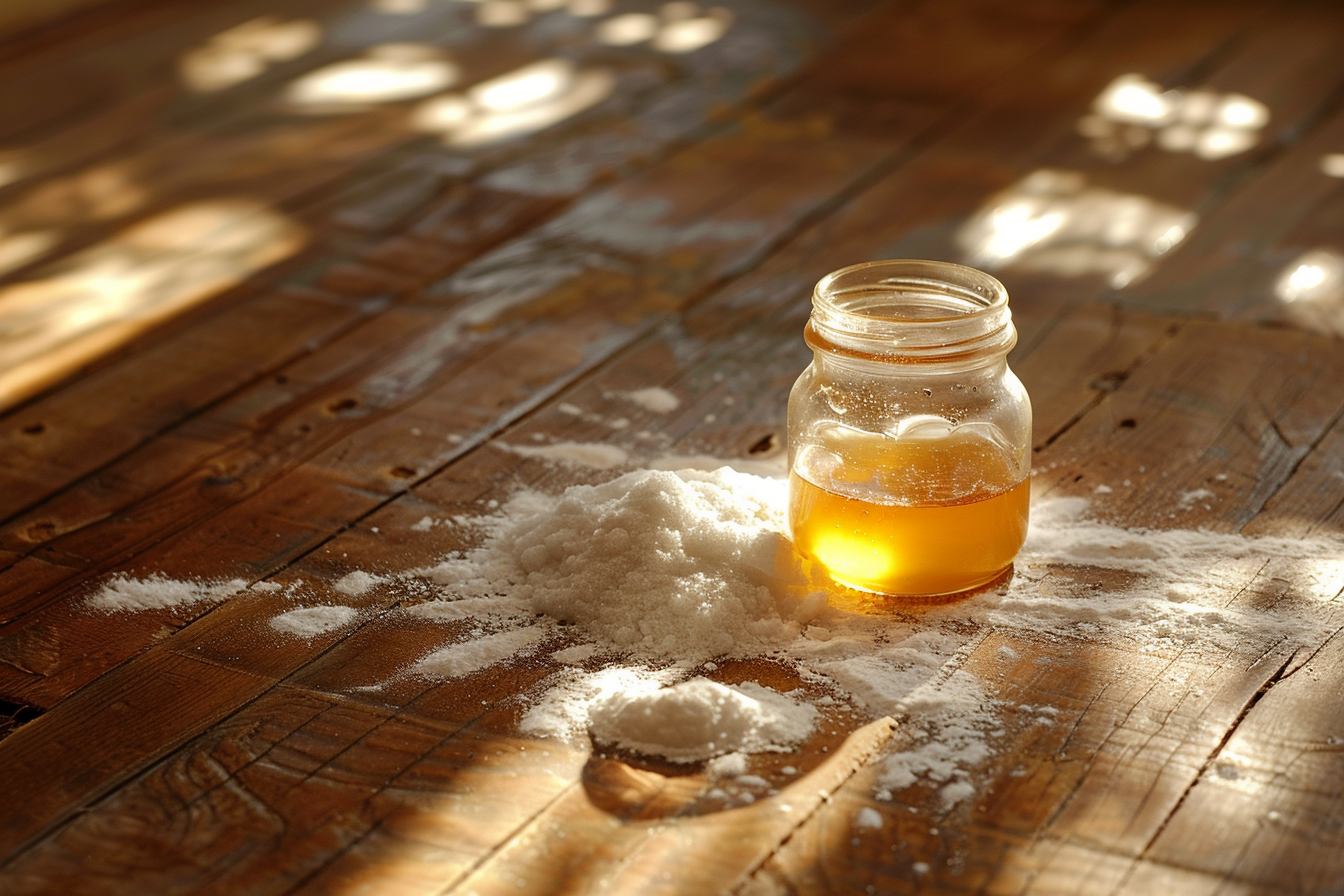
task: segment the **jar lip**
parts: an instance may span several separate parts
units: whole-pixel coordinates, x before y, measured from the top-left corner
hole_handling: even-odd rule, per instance
[[[823,277],[814,289],[810,327],[825,345],[817,347],[897,360],[928,360],[975,355],[1001,355],[1010,350],[1016,341],[1006,289],[997,278],[976,269],[954,263],[911,259],[870,261],[844,267]]]

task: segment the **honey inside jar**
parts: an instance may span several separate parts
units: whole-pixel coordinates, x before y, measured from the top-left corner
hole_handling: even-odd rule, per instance
[[[937,416],[906,418],[896,434],[875,434],[832,424],[824,428],[799,455],[790,476],[789,516],[796,548],[823,564],[834,580],[857,589],[889,594],[942,595],[966,590],[991,582],[1007,568],[1026,539],[1030,485],[1012,451],[992,424],[957,425]]]

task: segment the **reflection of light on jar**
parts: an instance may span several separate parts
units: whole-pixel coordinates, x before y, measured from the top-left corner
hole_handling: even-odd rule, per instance
[[[419,130],[442,134],[449,145],[468,147],[481,145],[541,130],[595,105],[611,94],[615,84],[615,77],[605,69],[577,70],[569,60],[553,59],[535,63],[477,85],[465,93],[436,97],[419,105],[412,116],[412,125]]]
[[[1322,173],[1332,177],[1344,178],[1344,153],[1331,153],[1323,156],[1320,163]]]
[[[1208,90],[1164,90],[1157,84],[1137,74],[1130,73],[1118,77],[1099,94],[1093,104],[1093,112],[1078,121],[1079,133],[1091,139],[1098,150],[1109,155],[1121,156],[1147,145],[1155,139],[1159,147],[1170,152],[1190,152],[1207,159],[1218,159],[1244,152],[1256,144],[1259,132],[1269,120],[1269,108],[1255,99],[1236,93],[1221,94]]]
[[[1328,250],[1312,250],[1300,256],[1283,269],[1275,285],[1274,292],[1291,318],[1318,331],[1344,334],[1344,256]]]
[[[283,21],[273,16],[263,16],[217,34],[204,45],[184,54],[179,65],[182,78],[191,89],[201,92],[217,91],[245,81],[260,74],[272,63],[290,60],[309,52],[321,42],[322,29],[316,22],[306,19]]]
[[[1114,288],[1122,288],[1147,273],[1155,259],[1170,251],[1186,237],[1198,219],[1192,214],[1145,197],[1089,186],[1079,173],[1046,170],[1036,171],[1012,187],[993,197],[958,230],[957,240],[972,265],[995,269],[1011,265],[1070,276],[1098,273],[1106,275]]]
[[[327,107],[357,106],[371,103],[390,102],[420,97],[452,85],[459,77],[458,67],[441,58],[437,48],[418,44],[388,44],[373,48],[363,59],[344,61],[320,68],[298,79],[290,85],[287,96],[290,101],[298,105],[318,108]]]

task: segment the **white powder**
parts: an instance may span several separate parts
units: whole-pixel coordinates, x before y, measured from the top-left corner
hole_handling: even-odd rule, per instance
[[[589,712],[589,726],[595,740],[639,752],[658,755],[676,761],[697,761],[728,752],[758,752],[764,750],[780,750],[803,741],[810,733],[818,715],[817,709],[751,682],[729,687],[703,678],[696,678],[668,687],[618,690],[595,701]]]
[[[564,464],[591,467],[597,469],[608,469],[626,464],[629,459],[628,452],[617,446],[600,443],[561,442],[556,444],[541,446],[513,445],[503,446],[514,453],[527,457]]]
[[[646,469],[669,471],[690,470],[711,471],[725,467],[747,475],[781,479],[787,477],[787,456],[781,452],[774,456],[766,458],[740,458],[724,459],[706,455],[668,455],[647,461],[642,464]]]
[[[444,678],[460,677],[506,660],[530,653],[549,633],[540,626],[502,632],[470,641],[450,645],[435,651],[424,657],[413,667],[413,671],[423,675]]]
[[[288,611],[270,620],[271,627],[279,632],[305,639],[310,639],[345,626],[352,622],[357,616],[357,610],[347,606],[316,606]]]
[[[588,644],[582,644],[552,652],[552,658],[557,662],[569,665],[575,665],[583,662],[600,652],[596,645]]]
[[[454,600],[435,600],[413,606],[405,609],[406,614],[436,621],[447,622],[468,619],[505,619],[512,617],[522,619],[532,615],[530,606],[522,601],[505,597],[486,597],[482,598],[465,598]]]
[[[344,595],[355,596],[365,593],[374,586],[384,581],[383,577],[371,574],[367,572],[356,570],[345,575],[335,582],[333,586],[336,591]]]
[[[544,660],[560,667],[543,682],[520,722],[524,733],[586,743],[590,734],[600,742],[684,761],[726,753],[716,777],[741,778],[747,752],[785,748],[806,738],[820,707],[845,703],[871,717],[894,713],[903,725],[881,767],[879,788],[886,794],[921,781],[936,785],[946,808],[974,795],[975,775],[1008,724],[1053,724],[1058,714],[1052,706],[1016,707],[995,700],[990,686],[963,668],[966,657],[989,631],[1016,632],[1026,641],[1060,637],[1158,648],[1260,651],[1277,642],[1311,644],[1322,635],[1320,606],[1344,590],[1344,545],[1336,538],[1253,537],[1200,530],[1128,529],[1088,519],[1083,499],[1037,501],[1027,542],[1006,587],[909,615],[861,616],[827,605],[826,585],[798,562],[785,536],[786,484],[724,468],[716,470],[638,470],[597,486],[575,486],[558,496],[521,491],[487,516],[458,518],[480,543],[427,569],[410,572],[406,584],[442,589],[439,598],[399,612],[431,621],[475,626],[466,640],[444,646],[418,661],[412,672],[449,679],[536,651],[546,641],[570,641]],[[728,686],[686,677],[712,657],[765,655],[792,665],[813,692],[830,690],[806,704],[755,685]],[[119,578],[108,582],[89,605],[129,610],[206,599],[243,586]],[[1272,585],[1276,603],[1238,600],[1257,580]],[[1002,644],[989,659],[991,668],[1020,660],[1019,651]],[[573,664],[610,653],[621,659],[591,673]],[[578,457],[587,446],[567,445],[522,449]],[[378,577],[351,573],[350,587],[372,588]]]
[[[425,516],[410,527],[412,531],[422,532],[431,530],[435,524],[435,520],[429,516]]]
[[[761,651],[792,639],[799,625],[786,616],[799,603],[787,590],[804,583],[785,535],[781,484],[722,469],[712,473],[644,471],[628,474],[601,486],[574,486],[558,499],[526,493],[514,497],[486,527],[490,535],[483,546],[436,566],[434,576],[462,597],[483,597],[502,592],[523,599],[555,620],[571,622],[609,646],[685,661],[703,660],[722,653]]]
[[[903,747],[885,760],[881,787],[895,790],[923,779],[937,784],[946,807],[975,794],[971,774],[991,752],[1003,711],[976,677],[958,667],[979,633],[994,628],[1103,641],[1208,644],[1229,648],[1313,636],[1315,623],[1304,609],[1267,610],[1221,606],[1266,563],[1307,563],[1309,596],[1326,600],[1344,587],[1344,554],[1337,540],[1257,538],[1203,531],[1126,529],[1087,519],[1081,499],[1057,499],[1036,504],[1029,538],[1008,587],[930,610],[917,619],[852,616],[830,609],[798,563],[784,537],[785,485],[779,481],[723,470],[636,471],[600,486],[575,486],[559,497],[522,492],[479,523],[483,545],[442,562],[428,574],[485,618],[485,605],[523,603],[555,620],[573,622],[597,647],[624,652],[636,661],[672,660],[676,665],[654,672],[642,665],[560,673],[525,718],[526,731],[570,737],[589,731],[620,745],[672,758],[744,749],[700,726],[697,744],[668,737],[661,726],[690,705],[707,716],[723,709],[723,695],[668,687],[709,656],[768,654],[792,661],[804,678],[831,686],[872,716],[893,713],[904,719]],[[1090,567],[1125,572],[1122,583],[1099,590],[1051,570]],[[618,710],[633,713],[660,733],[639,732]],[[556,660],[569,664],[591,655],[568,647]],[[996,655],[1010,661],[1017,653],[1009,647]],[[1033,723],[1050,724],[1050,714],[1040,713]]]
[[[1179,493],[1178,507],[1183,510],[1188,510],[1193,509],[1194,505],[1201,502],[1205,502],[1216,497],[1215,493],[1208,489],[1200,488],[1191,490],[1184,490]],[[1209,510],[1210,504],[1204,503],[1204,508]]]
[[[173,580],[159,575],[152,575],[143,579],[116,575],[103,584],[99,590],[85,602],[89,608],[106,612],[122,612],[183,607],[210,601],[219,601],[235,595],[248,587],[248,583],[241,579],[222,581]]]
[[[660,414],[669,413],[679,407],[681,401],[672,393],[663,387],[649,387],[625,393],[628,399],[649,411]]]
[[[883,819],[880,813],[870,807],[864,807],[859,812],[855,820],[854,827],[861,829],[881,829],[883,826]]]
[[[913,724],[907,724],[906,731],[914,741],[910,746],[885,758],[879,786],[888,790],[910,786],[922,778],[940,784],[940,795],[944,808],[948,808],[975,792],[969,781],[971,771],[992,754],[987,738],[998,726],[994,702],[987,698],[978,680],[966,671],[954,670],[948,677],[915,688],[898,704],[898,708]]]

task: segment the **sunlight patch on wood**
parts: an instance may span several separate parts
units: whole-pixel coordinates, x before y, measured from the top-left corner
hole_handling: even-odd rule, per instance
[[[303,230],[288,218],[253,200],[233,199],[201,202],[183,206],[138,224],[62,262],[46,276],[0,289],[0,408],[21,400],[165,319],[239,283],[252,274],[297,252],[306,240]]]

